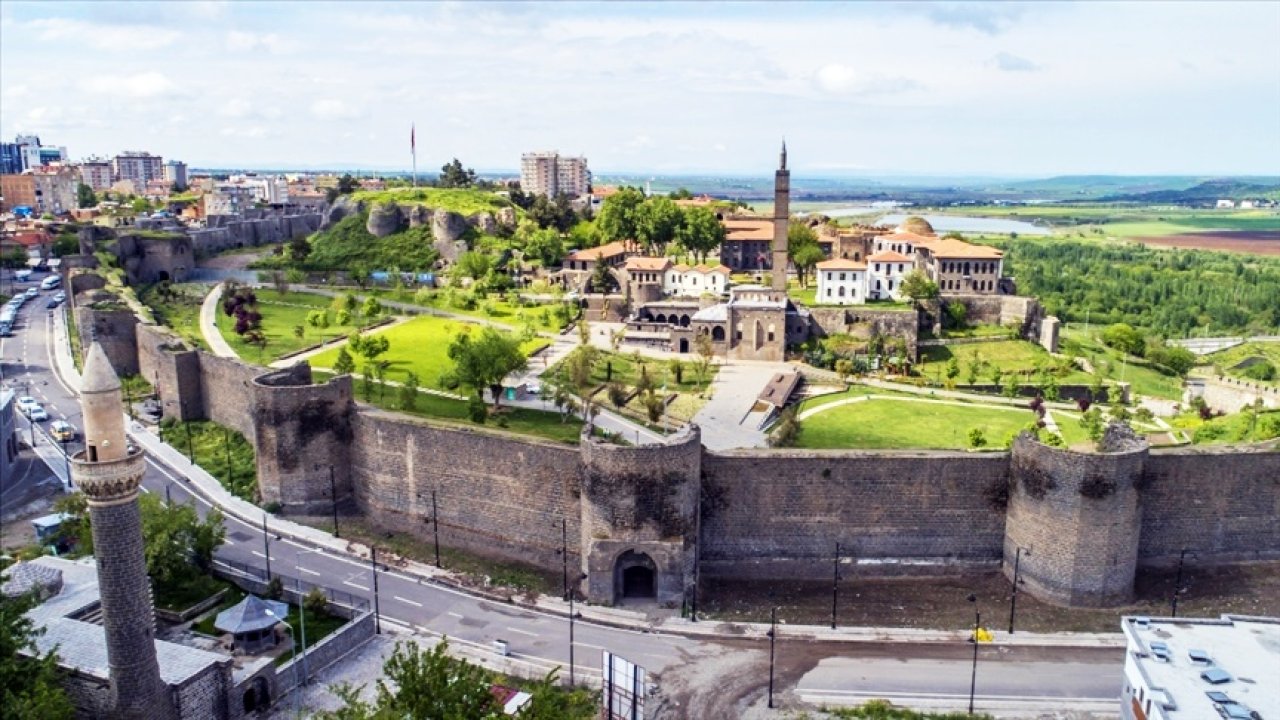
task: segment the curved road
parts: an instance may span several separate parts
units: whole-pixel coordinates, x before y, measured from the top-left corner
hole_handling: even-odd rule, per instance
[[[788,641],[782,634],[778,644],[778,692],[786,703],[805,698],[832,705],[858,703],[868,697],[891,696],[901,702],[964,707],[955,697],[967,696],[968,646],[962,643]],[[748,706],[762,706],[767,682],[767,643],[761,639],[691,637],[607,626],[581,620],[576,623],[574,645],[579,677],[599,671],[601,650],[607,648],[654,672],[661,696],[654,702],[680,718],[696,708],[700,718],[739,718]],[[513,658],[540,676],[553,667],[567,667],[569,657],[568,622],[564,616],[492,602],[399,570],[383,568],[377,575],[382,620],[486,651],[497,638],[508,641]],[[984,647],[980,659],[978,707],[995,710],[1016,707],[1051,709],[1066,707],[1117,708],[1122,652],[1114,648]],[[373,580],[368,562],[352,555],[288,539],[265,538],[259,526],[227,516],[227,542],[216,552],[219,562],[262,568],[269,553],[271,572],[372,602]],[[27,303],[14,337],[0,340],[0,370],[7,385],[28,387],[56,418],[64,416],[79,428],[79,407],[73,391],[51,370],[62,317],[44,309],[43,299]],[[183,476],[190,466],[181,455],[142,430],[136,436],[148,451],[144,491],[169,494],[173,502],[195,502],[202,512],[210,505]],[[50,470],[58,472],[58,452],[37,435],[37,447],[51,459]],[[25,436],[26,421],[18,420]]]

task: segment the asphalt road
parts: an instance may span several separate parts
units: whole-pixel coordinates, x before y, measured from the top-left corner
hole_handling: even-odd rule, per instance
[[[791,648],[783,635],[778,642],[778,691],[828,704],[855,704],[869,697],[915,698],[922,706],[947,705],[959,708],[956,693],[968,690],[970,657],[966,646],[945,647],[889,643],[798,643]],[[488,650],[495,639],[507,640],[512,657],[544,672],[560,665],[566,673],[569,659],[569,623],[565,618],[497,603],[423,581],[390,568],[378,571],[378,604],[384,621]],[[727,706],[729,687],[738,700],[762,699],[768,681],[767,670],[756,661],[745,674],[737,658],[768,656],[765,641],[703,639],[602,626],[579,620],[575,625],[575,663],[579,673],[600,669],[601,651],[606,648],[647,668],[662,686],[680,687],[679,678],[698,677],[696,687],[679,689],[683,708],[691,702],[712,710],[706,717],[736,717],[740,709]],[[1071,700],[1117,705],[1123,655],[1115,649],[1082,650],[1024,649],[1011,654],[984,647],[979,667],[979,698],[1021,700],[1027,704],[1059,708]],[[227,517],[227,543],[217,552],[217,560],[263,568],[269,553],[272,573],[286,576],[285,584],[298,579],[373,602],[373,576],[367,561],[264,536],[261,529]],[[81,429],[79,406],[72,391],[53,372],[52,344],[59,324],[39,299],[24,307],[14,337],[0,339],[0,371],[6,384],[27,389],[46,406],[52,418],[63,418]],[[180,471],[149,455],[143,490],[168,494],[173,502],[196,502],[203,513],[209,504],[189,491]],[[61,453],[37,432],[37,450],[44,450],[54,472]],[[19,427],[27,433],[27,422],[20,418]]]

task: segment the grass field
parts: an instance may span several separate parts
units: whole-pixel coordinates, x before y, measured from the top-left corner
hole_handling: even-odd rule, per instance
[[[253,446],[238,432],[209,421],[176,422],[168,418],[160,424],[165,441],[189,457],[194,451],[194,462],[220,481],[225,488],[235,496],[253,503],[258,503],[256,475],[256,465]]]
[[[346,624],[347,620],[339,616],[305,610],[306,647],[310,648],[327,636]],[[244,599],[245,593],[231,585],[230,590],[218,606],[192,625],[191,629],[196,632],[216,638],[222,634],[214,625],[218,613],[230,608]],[[301,650],[301,624],[300,609],[298,605],[289,604],[286,621],[299,633],[298,641]],[[277,665],[287,662],[292,658],[292,653],[284,652],[276,660]]]
[[[970,447],[968,436],[971,429],[977,428],[983,431],[988,448],[1001,448],[1014,435],[1032,421],[1034,415],[1025,408],[972,405],[949,405],[900,399],[878,398],[872,400],[849,404],[825,410],[802,421],[796,447],[804,448],[923,449],[962,449]]]
[[[401,381],[409,371],[416,373],[423,387],[443,388],[441,377],[453,369],[453,364],[447,355],[448,347],[458,332],[479,332],[480,325],[453,319],[423,315],[376,333],[387,336],[390,343],[389,351],[378,359],[390,362],[386,376],[388,380]],[[337,357],[339,346],[334,347],[309,359],[313,367],[331,368]],[[549,344],[546,339],[535,338],[522,344],[526,356]],[[354,357],[357,363],[356,373],[362,372],[360,357]]]
[[[1074,325],[1068,328],[1064,326],[1060,333],[1061,344],[1060,349],[1065,353],[1075,353],[1089,360],[1094,367],[1112,379],[1130,383],[1132,394],[1180,401],[1182,395],[1182,378],[1164,373],[1152,366],[1144,359],[1126,355],[1119,351],[1104,345],[1096,336],[1096,332],[1104,329],[1098,326],[1091,327],[1087,335],[1083,327]]]
[[[1280,371],[1280,342],[1250,342],[1203,357],[1205,362],[1221,369],[1224,374],[1229,376],[1269,385],[1280,385],[1280,378],[1269,381],[1261,381],[1245,378],[1242,370],[1232,370],[1233,366],[1250,357],[1261,357],[1265,358]]]
[[[494,212],[503,208],[514,207],[511,202],[489,191],[470,189],[444,188],[396,188],[381,191],[359,190],[352,195],[353,201],[363,201],[371,203],[390,202],[425,205],[433,209],[449,211],[468,216],[483,212]],[[516,211],[523,214],[521,210]]]
[[[915,370],[924,377],[940,381],[946,377],[946,365],[954,356],[960,365],[961,373],[955,380],[960,383],[967,383],[969,365],[974,362],[975,357],[986,366],[996,365],[1005,374],[1019,374],[1030,380],[1040,366],[1051,367],[1055,360],[1049,353],[1037,344],[1022,339],[962,345],[933,346],[922,349]],[[1075,370],[1068,374],[1057,378],[1059,384],[1087,384],[1090,380],[1089,376],[1081,371]],[[990,373],[986,370],[981,370],[978,377],[978,384],[990,384]]]
[[[483,319],[505,324],[518,329],[530,324],[537,332],[558,333],[563,326],[556,317],[554,304],[545,304],[528,307],[514,305],[498,294],[477,298],[474,308],[459,307],[460,303],[451,302],[448,292],[438,291],[431,294],[431,300],[426,303],[419,303],[412,295],[406,301],[438,309],[445,312]]]
[[[1208,421],[1202,420],[1194,413],[1185,413],[1174,418],[1170,424],[1177,428],[1188,431],[1194,444],[1226,444],[1259,442],[1280,437],[1280,411],[1268,411],[1257,414],[1256,420],[1253,413],[1248,411],[1214,418]]]
[[[157,322],[170,328],[190,344],[201,349],[208,349],[199,327],[199,315],[200,305],[210,289],[206,284],[169,284],[170,293],[162,295],[159,285],[152,285],[142,289],[139,293],[139,301],[151,308]]]
[[[257,310],[262,316],[260,329],[269,341],[264,351],[260,351],[234,332],[236,321],[235,316],[228,316],[219,309],[216,320],[219,331],[234,350],[244,359],[257,361],[280,357],[305,347],[346,335],[373,320],[354,317],[349,325],[336,324],[336,313],[330,310],[330,327],[322,331],[307,324],[306,319],[309,312],[329,308],[332,301],[329,297],[299,292],[290,292],[283,295],[274,289],[256,288],[255,292],[257,299]],[[304,332],[300,339],[293,329],[302,325]]]

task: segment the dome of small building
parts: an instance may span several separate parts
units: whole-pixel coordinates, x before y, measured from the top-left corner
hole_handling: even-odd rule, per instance
[[[0,588],[0,594],[10,598],[24,595],[34,592],[41,602],[59,593],[63,585],[62,570],[39,564],[27,562],[20,562],[8,568],[4,575],[4,581]]]
[[[910,216],[905,219],[899,227],[899,231],[913,233],[918,235],[931,236],[936,234],[931,224],[922,217],[918,216]]]

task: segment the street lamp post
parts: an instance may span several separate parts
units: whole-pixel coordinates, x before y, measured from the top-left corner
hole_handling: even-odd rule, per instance
[[[267,581],[269,583],[271,579],[270,555],[269,539],[267,521],[267,515],[264,511],[262,525],[264,548],[264,556],[266,564]]]
[[[1014,624],[1015,620],[1016,600],[1021,581],[1020,576],[1020,558],[1023,553],[1030,555],[1031,551],[1029,548],[1025,549],[1020,546],[1016,549],[1012,594],[1011,595],[1009,626],[1009,634],[1015,633]]]
[[[442,568],[440,555],[438,509],[436,496],[436,492],[433,488],[432,493],[432,516],[433,536],[435,563],[437,568]]]
[[[562,547],[561,551],[562,559],[562,575],[563,593],[564,599],[568,599],[569,594],[568,577],[567,529],[567,518],[562,518],[561,524],[562,534]]]
[[[227,474],[227,482],[229,488],[232,485],[234,474],[233,470],[229,436],[229,429],[223,426],[224,450],[226,460]]]
[[[376,547],[371,547],[371,562],[373,581],[374,609],[375,625],[375,633],[380,635],[380,611],[378,581],[377,568],[377,551]]]
[[[575,602],[577,591],[577,586],[580,581],[588,577],[584,574],[579,574],[578,580],[570,591],[569,596],[570,609],[569,618],[569,663],[570,667],[569,676],[569,682],[571,687],[575,686],[575,650],[574,631],[576,616]]]
[[[838,593],[840,576],[839,571],[839,565],[841,557],[841,551],[840,544],[837,540],[835,544],[835,553],[833,559],[833,575],[831,619],[831,628],[836,630],[837,624]]]
[[[775,660],[776,633],[777,613],[777,606],[771,608],[771,618],[769,634],[770,642],[770,660],[769,673],[768,696],[768,708],[774,709],[774,682]]]
[[[300,695],[302,691],[302,679],[300,673],[299,664],[297,661],[297,644],[294,643],[292,649],[292,660],[295,670],[295,681],[296,687],[294,696],[295,716],[300,717]],[[276,619],[287,627],[292,638],[293,634],[293,629],[286,619],[278,616],[270,609],[266,609],[264,613]]]
[[[309,672],[306,643],[305,619],[306,612],[305,595],[301,593],[302,588],[300,582],[298,586],[299,598],[299,607],[302,650],[303,677],[302,681],[304,685],[309,682]],[[322,550],[318,548],[300,548],[295,551],[295,569],[296,577],[301,578],[300,561],[301,555],[307,553],[318,553]]]
[[[968,602],[974,603],[975,611],[975,621],[973,634],[971,640],[973,647],[971,678],[971,684],[969,696],[968,714],[973,716],[974,710],[974,701],[976,689],[976,668],[978,656],[978,634],[980,627],[980,611],[977,610],[976,602],[977,598],[973,593],[968,596]]]
[[[1184,562],[1187,555],[1192,554],[1188,549],[1184,548],[1180,551],[1176,580],[1171,599],[1171,616],[1177,618],[1177,608],[1179,595],[1182,591]]]
[[[338,510],[337,506],[336,485],[333,466],[329,465],[329,476],[331,488],[332,507],[334,528],[334,537],[339,538]]]

